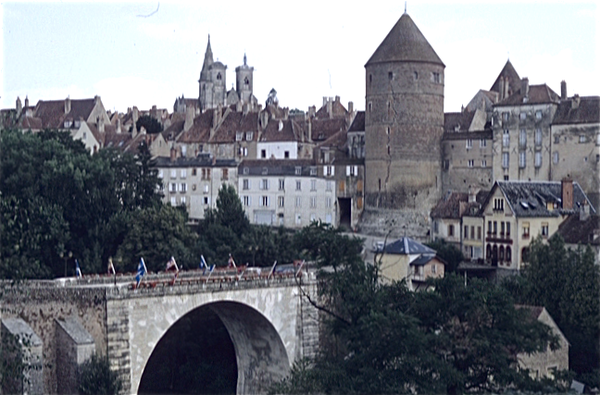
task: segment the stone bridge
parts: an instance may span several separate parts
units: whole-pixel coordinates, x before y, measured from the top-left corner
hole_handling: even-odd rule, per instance
[[[316,295],[316,280],[314,272],[306,271],[299,276],[276,274],[272,276],[214,276],[210,278],[189,272],[182,272],[176,282],[172,284],[172,275],[146,275],[142,286],[136,289],[132,285],[133,276],[58,279],[53,281],[28,281],[16,284],[2,283],[0,308],[3,336],[30,334],[41,340],[37,358],[39,367],[29,372],[29,387],[22,390],[31,393],[76,393],[76,367],[95,352],[109,357],[111,368],[119,373],[124,383],[124,393],[138,393],[144,370],[156,346],[170,328],[185,316],[200,309],[209,309],[219,317],[228,332],[234,347],[237,366],[237,393],[264,393],[271,382],[284,377],[296,359],[313,355],[318,345],[318,328],[317,311],[308,301],[305,294]]]

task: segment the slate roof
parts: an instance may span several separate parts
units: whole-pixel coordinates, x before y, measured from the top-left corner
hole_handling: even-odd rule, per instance
[[[211,126],[212,128],[214,112],[212,111],[206,111],[195,118],[193,124],[188,131],[184,132],[177,136],[178,133],[182,131],[184,122],[174,122],[165,132],[167,137],[171,132],[175,136],[178,142],[187,143],[195,143],[208,142]]]
[[[577,182],[573,182],[573,209],[563,209],[561,200],[562,196],[562,186],[560,181],[496,181],[491,193],[486,200],[485,207],[491,197],[495,188],[500,188],[516,217],[555,217],[566,214],[571,214],[579,211],[581,203],[585,201],[590,205],[590,212],[596,212],[591,203]],[[555,210],[548,210],[547,205],[548,202],[558,203],[559,208]]]
[[[572,107],[572,102],[577,98],[571,98],[567,100],[561,100],[555,113],[552,123],[557,124],[600,123],[600,96],[591,96],[589,97],[579,97],[579,105],[574,110]]]
[[[279,175],[302,176],[311,176],[310,171],[311,167],[315,168],[316,166],[315,162],[311,159],[298,159],[294,160],[288,159],[271,159],[265,160],[249,159],[241,162],[238,167],[238,174],[240,177],[245,176],[268,176]],[[301,175],[296,174],[296,167],[301,167]],[[249,169],[245,174],[244,171],[245,168]]]
[[[195,157],[179,157],[174,160],[168,157],[156,157],[154,160],[154,166],[158,168],[178,168],[201,167],[237,167],[237,162],[233,159],[215,159],[207,153],[202,153]]]
[[[460,219],[460,204],[461,202],[465,203],[468,202],[468,194],[464,193],[449,191],[444,198],[440,199],[436,205],[432,210],[430,214],[431,218],[447,218]]]
[[[228,110],[224,112],[222,120],[220,124],[209,141],[212,143],[231,143],[235,142],[236,136],[236,132],[247,132],[251,131],[254,132],[254,139],[258,133],[258,122],[259,112],[251,112],[245,113]]]
[[[273,142],[277,141],[281,142],[288,141],[298,141],[297,135],[298,136],[297,130],[301,130],[298,124],[290,119],[286,120],[281,120],[271,119],[268,123],[266,128],[262,133],[260,139],[261,142]]]
[[[341,117],[345,117],[348,113],[347,109],[343,106],[339,100],[332,100],[332,112],[331,117],[334,118]],[[316,112],[315,116],[318,118],[326,118],[330,117],[327,111],[327,105],[325,104]]]
[[[565,243],[574,244],[583,244],[581,245],[589,244],[597,246],[600,245],[600,239],[599,235],[600,225],[600,216],[593,214],[589,215],[588,218],[582,221],[579,214],[575,214],[570,216],[564,221],[559,226],[557,233],[564,239]]]
[[[448,133],[467,132],[472,122],[475,112],[473,111],[464,111],[462,112],[456,112],[444,113],[444,132]]]
[[[42,119],[43,128],[63,128],[65,119],[76,120],[80,118],[87,122],[89,116],[95,105],[95,99],[82,99],[81,100],[71,99],[71,111],[65,115],[65,100],[39,101],[36,106],[35,113],[36,116]]]
[[[423,254],[408,264],[411,266],[423,266],[425,265],[434,259],[437,259],[441,263],[445,265],[446,265],[446,262],[441,259],[434,254]]]
[[[338,132],[345,131],[347,127],[345,118],[333,118],[331,119],[312,119],[312,140],[317,142],[320,141],[324,141],[331,137]]]
[[[480,139],[493,140],[493,130],[487,130],[485,131],[469,132],[465,131],[461,132],[449,132],[451,131],[445,132],[442,136],[442,140],[455,140]]]
[[[351,132],[364,132],[365,130],[365,111],[357,111],[353,121],[348,131]]]
[[[520,88],[511,95],[497,104],[495,106],[507,106],[529,104],[535,104],[558,103],[560,98],[554,91],[545,84],[539,85],[530,85],[529,88],[528,99],[524,103],[524,93]]]
[[[402,237],[394,242],[386,245],[383,252],[390,254],[400,254],[404,255],[413,254],[436,254],[435,250],[432,249],[408,237]]]
[[[368,61],[365,66],[376,63],[389,62],[423,62],[437,64],[444,66],[444,64],[408,14],[404,13],[379,46]]]
[[[501,77],[508,78],[510,88],[513,93],[518,89],[520,89],[521,79],[509,59],[507,61],[494,83],[490,89],[490,90],[495,92],[500,93],[500,81]]]

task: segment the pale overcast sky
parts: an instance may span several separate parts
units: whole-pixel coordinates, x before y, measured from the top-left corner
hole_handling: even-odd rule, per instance
[[[2,65],[1,108],[14,108],[16,98],[28,96],[32,106],[39,100],[81,99],[100,95],[107,110],[125,111],[134,105],[143,110],[155,105],[171,111],[176,97],[197,98],[199,76],[209,33],[214,57],[228,66],[226,79],[229,89],[235,82],[235,68],[243,63],[244,52],[254,71],[254,93],[260,103],[264,103],[271,88],[277,89],[280,106],[305,110],[311,105],[321,106],[324,96],[340,96],[343,103],[353,101],[356,109],[365,109],[365,64],[404,11],[404,1],[247,1],[230,0],[223,2],[190,1],[130,2],[68,2],[2,2]],[[445,111],[460,111],[480,89],[489,89],[508,58],[521,77],[528,77],[531,84],[546,84],[560,94],[560,80],[567,80],[568,94],[600,95],[599,13],[598,2],[438,2],[408,1],[408,13],[445,64]]]

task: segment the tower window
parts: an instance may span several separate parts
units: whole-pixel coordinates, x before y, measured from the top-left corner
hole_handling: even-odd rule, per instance
[[[393,72],[389,71],[391,72],[388,72],[388,78],[389,80],[393,80]]]
[[[244,84],[247,85],[249,85],[249,79],[246,77],[244,80]]]
[[[432,74],[432,79],[434,83],[439,83],[441,82],[440,73],[434,72]]]
[[[221,80],[222,78],[221,73],[218,73],[217,76],[217,80]]]
[[[372,74],[369,74],[369,83],[372,83]]]
[[[419,75],[417,71],[414,71],[414,79],[417,80],[418,80]]]

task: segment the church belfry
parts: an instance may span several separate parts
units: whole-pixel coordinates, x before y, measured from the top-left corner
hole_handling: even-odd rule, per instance
[[[445,66],[408,14],[404,13],[365,65],[366,73],[365,134],[366,155],[365,160],[365,196],[367,205],[374,208],[389,208],[422,213],[428,218],[430,209],[436,204],[441,195],[441,156],[440,147],[444,122],[444,70]]]
[[[243,65],[236,67],[235,71],[236,73],[236,90],[238,94],[240,100],[244,103],[250,103],[252,98],[253,92],[253,74],[254,68],[247,65],[247,58],[245,53],[244,55],[244,61]]]
[[[210,41],[210,36],[209,34],[207,47],[201,72],[199,81],[199,102],[201,111],[216,108],[220,105],[224,105],[226,97],[226,66],[218,61],[214,62]]]

